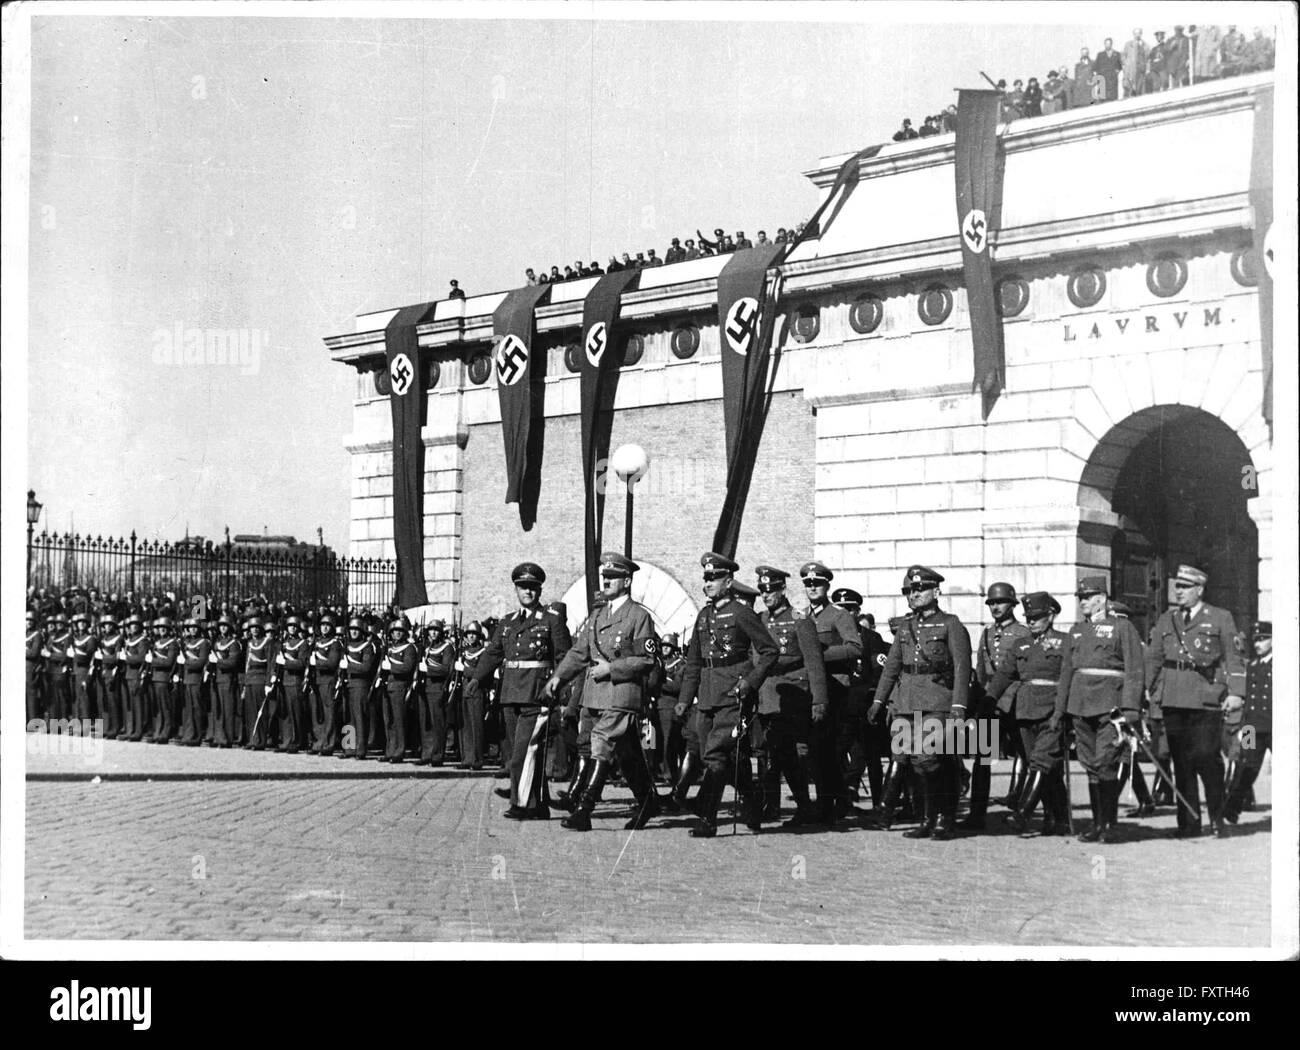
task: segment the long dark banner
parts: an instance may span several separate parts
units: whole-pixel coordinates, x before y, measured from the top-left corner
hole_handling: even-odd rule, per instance
[[[1273,424],[1273,286],[1269,236],[1273,220],[1273,127],[1274,91],[1272,85],[1261,89],[1255,98],[1255,106],[1249,198],[1254,213],[1253,246],[1260,265],[1257,284],[1263,382],[1262,413],[1271,431]]]
[[[424,411],[425,392],[418,351],[417,326],[432,317],[435,304],[428,303],[401,308],[387,325],[385,331],[386,365],[391,386],[390,399],[393,439],[393,528],[397,574],[397,591],[395,600],[400,607],[407,609],[428,604],[423,568],[423,481],[424,447],[421,435]]]
[[[990,219],[999,213],[996,128],[1001,94],[991,90],[960,90],[955,141],[956,206],[973,345],[974,381],[983,393],[985,419],[1005,384],[1005,361],[1002,326],[997,312],[989,249]]]
[[[606,274],[598,279],[584,300],[581,340],[580,393],[580,416],[584,488],[584,563],[590,603],[599,588],[598,571],[603,532],[604,493],[598,491],[595,482],[595,465],[609,454],[610,425],[601,425],[600,408],[602,400],[617,383],[618,365],[613,349],[622,293],[638,278],[639,270],[623,270]]]
[[[548,284],[524,287],[510,291],[494,312],[494,330],[496,345],[493,356],[502,421],[507,485],[505,503],[519,503],[527,462],[527,454],[531,417],[531,359],[535,322],[535,308],[551,288]]]

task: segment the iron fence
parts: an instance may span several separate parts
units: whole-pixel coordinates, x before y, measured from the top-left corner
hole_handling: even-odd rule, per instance
[[[385,607],[395,599],[396,563],[392,560],[341,557],[325,547],[265,549],[242,543],[183,540],[174,542],[139,540],[134,532],[127,538],[42,533],[33,537],[29,554],[29,586],[59,593],[69,588],[97,589],[103,596],[134,594],[140,598],[172,592],[178,597],[202,594],[217,602],[236,602],[261,595],[271,602],[289,601],[299,608],[323,605]]]

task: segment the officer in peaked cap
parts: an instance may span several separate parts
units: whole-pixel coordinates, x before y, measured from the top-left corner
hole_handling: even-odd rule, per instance
[[[1241,711],[1245,689],[1245,661],[1235,642],[1238,632],[1231,613],[1202,600],[1208,577],[1204,570],[1186,564],[1180,565],[1173,583],[1175,606],[1165,611],[1156,622],[1146,656],[1146,684],[1153,698],[1159,698],[1172,760],[1175,786],[1191,806],[1191,814],[1181,802],[1178,806],[1178,837],[1194,837],[1202,833],[1198,779],[1204,786],[1206,803],[1214,833],[1222,838],[1228,834],[1224,818],[1224,766],[1219,740],[1223,710]]]
[[[1014,809],[1027,773],[1015,725],[1014,710],[1016,683],[1009,684],[995,702],[989,695],[989,686],[998,670],[1009,657],[1017,643],[1030,637],[1030,629],[1015,619],[1015,608],[1019,603],[1014,586],[1006,582],[995,582],[987,588],[985,603],[994,621],[982,630],[975,662],[975,687],[972,697],[973,718],[996,725],[1000,740],[1014,759],[1009,792],[1003,801],[1010,808]],[[959,826],[964,830],[983,831],[991,784],[991,767],[977,758],[972,771],[969,815]]]
[[[1265,753],[1272,749],[1272,622],[1260,620],[1255,624],[1252,641],[1255,655],[1247,662],[1245,695],[1241,715],[1241,723],[1231,742],[1225,790],[1225,819],[1234,826],[1251,799],[1253,785],[1261,769]]]
[[[585,672],[581,701],[584,719],[590,722],[590,762],[575,786],[573,813],[561,822],[566,829],[582,831],[591,830],[590,817],[613,762],[617,759],[638,806],[624,830],[641,829],[659,810],[659,803],[641,743],[642,716],[646,713],[648,680],[657,663],[659,643],[650,610],[630,598],[632,576],[640,566],[618,553],[604,553],[600,560],[601,592],[608,602],[586,620],[573,644],[545,686],[546,697],[554,701],[562,684]]]
[[[526,561],[513,569],[511,578],[515,586],[518,608],[501,619],[473,674],[466,682],[466,691],[486,693],[497,669],[501,669],[500,701],[506,722],[506,738],[512,745],[509,766],[511,785],[511,805],[503,814],[510,819],[549,819],[549,802],[545,771],[545,749],[552,698],[546,695],[545,686],[555,668],[573,643],[563,616],[541,604],[540,595],[546,575],[539,565]]]
[[[759,565],[756,572],[764,607],[759,619],[780,649],[771,674],[759,688],[758,719],[763,738],[759,761],[759,791],[745,814],[747,826],[758,831],[764,814],[779,816],[780,777],[785,776],[798,809],[786,826],[805,826],[817,823],[817,813],[810,800],[809,785],[811,774],[810,738],[815,711],[819,720],[824,720],[829,701],[823,652],[812,619],[793,610],[786,593],[787,572],[773,566]]]
[[[905,572],[902,589],[911,611],[899,626],[885,663],[871,709],[871,720],[878,721],[886,704],[892,701],[895,716],[921,723],[923,739],[926,723],[965,718],[971,673],[970,637],[958,617],[940,610],[938,603],[939,587],[944,578],[932,569],[915,564]],[[914,838],[950,839],[954,834],[958,787],[958,761],[955,755],[925,754],[920,740],[913,739],[911,751],[898,755],[885,784],[881,824],[888,828],[902,787],[902,778],[910,767],[915,776],[925,814],[921,826],[904,834]],[[890,698],[897,684],[897,695]]]
[[[666,780],[671,784],[676,784],[684,757],[683,722],[674,712],[680,696],[684,664],[679,635],[672,631],[660,637],[660,667],[659,686],[656,698],[659,734],[657,738],[659,767]]]
[[[686,708],[698,698],[697,718],[705,775],[697,800],[699,821],[690,833],[695,837],[715,836],[717,812],[726,783],[740,779],[735,753],[738,738],[732,733],[756,706],[758,691],[778,657],[779,649],[750,606],[735,596],[733,590],[737,562],[710,551],[700,558],[707,602],[697,617],[687,653],[679,707]],[[742,795],[750,786],[743,781],[735,786]]]
[[[889,755],[887,727],[882,724],[873,725],[866,720],[871,701],[888,648],[879,634],[868,625],[868,617],[859,616],[863,601],[861,594],[853,589],[841,586],[830,593],[831,603],[851,614],[858,626],[862,644],[862,654],[850,678],[844,706],[838,719],[837,753],[847,758],[844,786],[845,794],[850,803],[859,800],[861,779],[867,776],[874,806],[879,807],[883,796],[882,760]]]
[[[809,603],[809,612],[823,649],[829,702],[825,715],[819,719],[814,710],[810,741],[810,759],[817,789],[817,800],[820,820],[829,826],[852,809],[846,785],[849,773],[847,759],[840,754],[840,717],[849,707],[851,682],[863,652],[861,633],[852,614],[829,601],[829,585],[835,575],[820,560],[803,563],[799,572]]]
[[[1119,773],[1122,753],[1119,729],[1111,720],[1111,713],[1119,708],[1129,726],[1136,727],[1140,717],[1143,683],[1141,639],[1129,620],[1113,616],[1108,609],[1108,583],[1103,575],[1081,577],[1076,592],[1081,616],[1065,643],[1051,731],[1060,730],[1067,712],[1071,718],[1078,756],[1088,775],[1092,825],[1079,836],[1082,842],[1114,842],[1118,823]]]

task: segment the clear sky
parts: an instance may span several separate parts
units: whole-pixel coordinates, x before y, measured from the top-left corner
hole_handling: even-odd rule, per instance
[[[716,227],[772,232],[812,213],[818,193],[800,173],[823,157],[888,139],[904,115],[919,123],[981,77],[1040,77],[1112,36],[1118,49],[1138,25],[1148,38],[1204,5],[852,6],[781,5],[613,9],[572,3],[561,18],[320,18],[323,6],[301,5],[307,17],[32,17],[28,388],[28,483],[45,503],[50,527],[168,537],[263,530],[347,546],[349,466],[341,441],[350,430],[355,374],[328,362],[321,338],[347,330],[355,313],[444,296],[451,277],[472,294],[523,284],[523,270],[641,250]],[[168,363],[175,343],[197,330],[242,331],[245,358],[226,365]],[[698,21],[625,20],[640,14]]]

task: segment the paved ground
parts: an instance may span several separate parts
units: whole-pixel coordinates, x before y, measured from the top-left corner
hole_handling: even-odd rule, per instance
[[[589,834],[566,832],[557,823],[506,822],[491,779],[327,759],[109,743],[98,771],[56,756],[28,757],[28,775],[61,776],[60,780],[27,780],[25,933],[28,938],[351,940],[365,941],[738,942],[892,945],[930,944],[1264,946],[1269,940],[1269,782],[1261,778],[1259,811],[1244,815],[1233,840],[1171,841],[1172,809],[1143,824],[1125,823],[1125,843],[1102,847],[1059,838],[1023,840],[1004,832],[941,843],[905,840],[898,832],[748,833],[703,842],[686,837],[686,820],[666,817],[634,836],[622,831],[622,809],[606,803]],[[369,779],[297,778],[303,768],[370,766]],[[149,773],[186,779],[113,779]],[[630,798],[614,790],[612,804]]]

